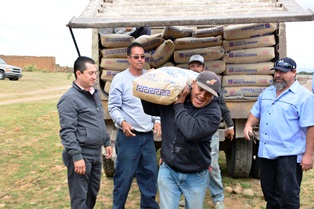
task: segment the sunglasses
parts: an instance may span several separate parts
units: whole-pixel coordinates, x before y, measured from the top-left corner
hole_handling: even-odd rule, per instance
[[[141,56],[137,55],[133,55],[135,56],[129,56],[132,58],[137,59],[142,58],[140,59],[145,59],[145,55],[139,55]]]
[[[279,62],[281,61],[276,61],[274,65],[274,67],[283,67],[284,68],[293,70],[294,68],[292,65],[286,62],[281,62],[283,61]]]

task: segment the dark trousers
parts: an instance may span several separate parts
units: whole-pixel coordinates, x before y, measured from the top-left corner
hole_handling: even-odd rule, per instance
[[[97,195],[99,191],[100,187],[101,174],[102,164],[101,156],[84,156],[86,167],[86,171],[85,175],[79,175],[74,172],[74,165],[73,160],[71,156],[64,152],[63,153],[63,159],[64,163],[67,167],[68,175],[68,186],[70,195],[71,203],[71,209],[92,209],[96,202]]]
[[[297,163],[297,156],[284,156],[272,160],[263,158],[259,158],[260,160],[260,175],[261,185],[265,200],[267,202],[266,209],[300,209],[300,188],[303,174],[302,169],[299,163]]]
[[[115,144],[117,156],[116,167],[114,177],[113,205],[113,209],[124,209],[126,200],[134,177],[136,176],[137,183],[139,187],[141,195],[140,208],[143,209],[158,209],[159,207],[158,203],[154,200],[157,192],[157,179],[158,171],[156,154],[152,132],[146,133],[134,133],[137,135],[133,137],[126,137],[120,129],[117,134],[116,144]]]

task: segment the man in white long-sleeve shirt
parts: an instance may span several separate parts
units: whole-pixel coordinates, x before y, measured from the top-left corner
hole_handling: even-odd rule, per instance
[[[117,159],[114,177],[113,209],[120,209],[124,208],[127,197],[133,179],[136,175],[138,185],[141,193],[141,197],[140,208],[159,208],[158,204],[155,200],[157,189],[157,177],[158,171],[153,132],[153,130],[158,138],[161,134],[160,118],[151,116],[144,113],[140,99],[134,96],[132,92],[132,81],[144,73],[143,66],[145,62],[144,50],[141,44],[134,42],[127,48],[127,52],[129,64],[129,68],[116,75],[112,81],[109,93],[108,108],[109,113],[116,126],[119,130],[116,139],[116,145]]]

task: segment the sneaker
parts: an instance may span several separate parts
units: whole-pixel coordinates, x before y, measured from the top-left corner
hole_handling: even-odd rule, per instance
[[[215,209],[225,209],[223,202],[216,202],[214,203]]]
[[[179,207],[185,207],[185,200],[181,200],[179,203]]]

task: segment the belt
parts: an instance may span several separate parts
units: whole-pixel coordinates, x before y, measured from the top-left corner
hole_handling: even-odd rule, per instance
[[[130,130],[133,132],[131,133],[138,134],[149,134],[153,131],[146,132],[142,132],[134,130]]]

